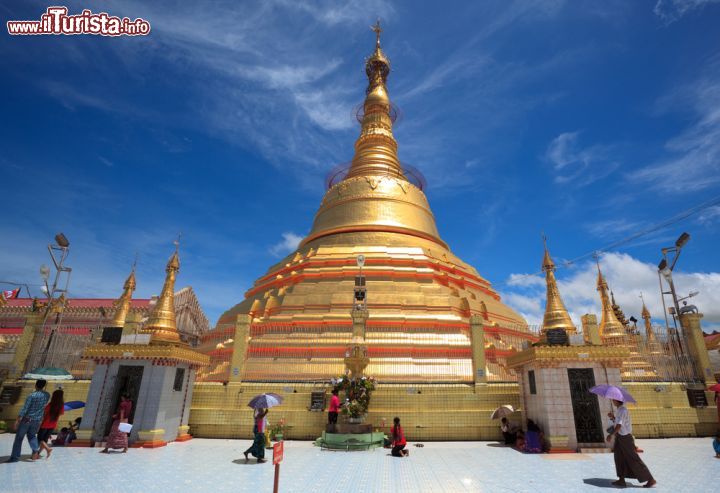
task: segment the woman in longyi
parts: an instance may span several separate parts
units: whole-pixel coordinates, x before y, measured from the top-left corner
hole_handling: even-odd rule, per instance
[[[637,452],[632,434],[632,425],[629,413],[623,401],[612,399],[613,404],[617,407],[616,411],[611,417],[614,421],[614,426],[607,438],[608,443],[615,437],[615,443],[613,449],[616,472],[619,479],[613,483],[613,485],[623,487],[627,486],[625,478],[635,478],[641,483],[645,482],[644,487],[649,488],[653,487],[656,483],[656,481],[645,464],[640,458]]]
[[[120,423],[128,423],[132,409],[132,402],[128,395],[122,395],[120,403],[117,411],[113,416],[113,422],[106,446],[101,452],[108,453],[109,449],[122,449],[122,453],[126,453],[128,449],[128,434],[119,430]]]

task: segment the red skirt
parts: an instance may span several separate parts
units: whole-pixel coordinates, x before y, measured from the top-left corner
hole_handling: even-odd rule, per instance
[[[120,419],[115,419],[113,422],[110,433],[108,437],[107,448],[118,449],[123,449],[128,447],[128,434],[120,431],[119,430]]]

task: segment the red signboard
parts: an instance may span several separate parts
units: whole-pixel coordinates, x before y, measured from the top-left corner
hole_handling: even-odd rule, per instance
[[[284,441],[281,441],[273,444],[273,459],[272,464],[277,465],[283,460],[284,446]]]

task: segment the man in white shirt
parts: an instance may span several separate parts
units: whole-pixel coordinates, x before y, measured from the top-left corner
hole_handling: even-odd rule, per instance
[[[617,409],[613,416],[614,420],[614,426],[607,438],[608,443],[615,437],[615,443],[613,449],[616,471],[619,478],[613,485],[623,487],[627,486],[625,478],[634,478],[641,482],[647,482],[643,487],[651,488],[657,483],[647,467],[638,455],[632,434],[632,424],[629,413],[623,402],[616,400],[612,400]]]

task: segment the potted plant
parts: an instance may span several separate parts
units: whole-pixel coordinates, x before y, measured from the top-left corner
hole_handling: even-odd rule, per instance
[[[284,434],[286,422],[284,417],[278,421],[278,423],[271,427],[270,432],[271,437],[275,441],[282,441],[284,438]]]

